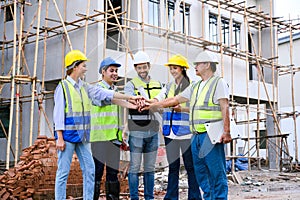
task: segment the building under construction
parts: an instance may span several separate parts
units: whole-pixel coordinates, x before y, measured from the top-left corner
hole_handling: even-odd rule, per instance
[[[180,53],[188,58],[191,66],[196,55],[205,49],[216,53],[220,62],[217,69],[218,75],[222,76],[230,87],[230,109],[232,118],[236,125],[231,127],[233,142],[227,146],[227,157],[234,160],[239,155],[249,158],[249,169],[251,169],[251,161],[255,161],[257,167],[261,168],[261,161],[264,160],[268,168],[279,169],[285,164],[291,169],[298,166],[299,151],[298,146],[299,141],[298,134],[299,97],[295,95],[295,78],[300,68],[294,63],[293,36],[300,27],[299,22],[292,20],[285,21],[274,13],[275,0],[105,0],[101,1],[91,0],[65,0],[61,1],[53,0],[38,1],[24,0],[1,0],[0,5],[0,40],[1,62],[0,91],[0,141],[1,145],[0,158],[7,168],[18,163],[23,149],[31,146],[40,135],[53,136],[53,96],[56,85],[65,76],[64,57],[67,52],[73,49],[78,49],[85,53],[89,59],[86,81],[91,83],[99,80],[98,65],[103,58],[110,56],[123,64],[119,71],[120,81],[118,85],[121,89],[126,81],[136,75],[132,63],[132,54],[139,50],[145,50],[152,59],[151,76],[165,84],[172,78],[164,65],[170,56]],[[286,51],[279,53],[278,42],[280,33],[288,35]],[[280,104],[281,98],[289,99],[287,109],[281,109]],[[193,68],[189,68],[188,74],[191,79],[197,81]],[[286,59],[284,64],[279,62],[283,55]],[[281,126],[282,119],[290,121]],[[287,92],[290,96],[282,96],[282,91]]]

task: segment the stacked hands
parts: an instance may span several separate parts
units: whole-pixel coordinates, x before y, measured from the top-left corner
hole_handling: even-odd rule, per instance
[[[133,104],[132,109],[136,109],[140,112],[144,111],[145,110],[149,110],[151,106],[152,105],[153,105],[152,101],[151,100],[147,100],[145,97],[141,96],[131,96],[129,100],[130,103]]]
[[[153,112],[157,112],[164,107],[160,104],[162,103],[157,102],[157,100],[152,100],[154,99],[149,100],[142,96],[131,96],[129,101],[132,105],[131,109],[136,109],[140,112],[144,111],[145,110],[152,110]],[[180,104],[177,105],[171,108],[176,112],[182,112],[182,108]]]
[[[151,100],[144,98],[146,97],[140,96],[132,96],[129,101],[132,105],[131,109],[136,109],[140,112],[144,111],[145,110],[150,110],[154,112],[158,112],[164,107],[156,100]],[[180,104],[179,105],[172,107],[176,112],[181,112],[182,110]]]
[[[142,96],[132,96],[129,101],[132,105],[131,109],[136,109],[140,112],[144,111],[145,110],[151,110],[154,112],[160,111],[159,110],[164,107],[161,104],[155,100],[149,100]],[[220,143],[225,143],[223,144],[230,143],[232,140],[230,133],[231,132],[224,132],[221,137],[220,139]],[[181,112],[182,110],[180,104],[173,107],[171,108],[176,112]]]

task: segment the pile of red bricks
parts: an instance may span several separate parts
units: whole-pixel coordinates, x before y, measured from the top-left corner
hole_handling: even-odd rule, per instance
[[[57,155],[55,145],[55,140],[52,138],[48,138],[45,136],[39,136],[33,145],[23,150],[18,163],[15,167],[5,171],[3,175],[0,175],[0,200],[13,199],[54,199],[54,193],[55,177],[57,166]],[[76,154],[74,154],[67,186],[67,196],[78,197],[82,197],[82,174]]]

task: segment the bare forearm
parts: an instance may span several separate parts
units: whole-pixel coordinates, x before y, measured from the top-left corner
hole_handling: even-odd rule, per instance
[[[229,104],[227,99],[221,99],[220,102],[221,109],[222,115],[224,126],[224,132],[226,133],[230,133],[230,125],[229,110]]]
[[[130,100],[131,98],[131,96],[127,95],[117,92],[115,92],[113,96],[114,99],[119,99]]]
[[[189,107],[182,107],[181,110],[181,112],[188,112],[186,113],[190,112],[190,111]]]
[[[113,103],[117,105],[121,106],[125,108],[136,109],[136,106],[133,104],[123,100],[119,99],[113,99],[112,102]]]
[[[159,100],[155,98],[153,99],[146,100],[148,101],[146,102],[153,103],[159,102]]]
[[[174,97],[170,98],[168,98],[160,102],[160,103],[163,108],[172,107],[173,107],[179,104],[179,101]]]
[[[63,139],[63,137],[62,130],[57,130],[56,133],[57,131],[57,135],[58,139]]]

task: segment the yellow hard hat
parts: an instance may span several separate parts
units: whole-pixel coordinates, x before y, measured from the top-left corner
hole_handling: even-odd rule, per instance
[[[65,68],[69,68],[71,66],[77,61],[85,61],[89,60],[87,58],[81,51],[77,50],[72,50],[66,54],[65,59]]]
[[[169,59],[168,63],[164,64],[165,66],[174,65],[175,65],[187,68],[188,70],[189,68],[188,62],[186,58],[180,54],[175,54],[177,55],[174,55],[170,58]]]

